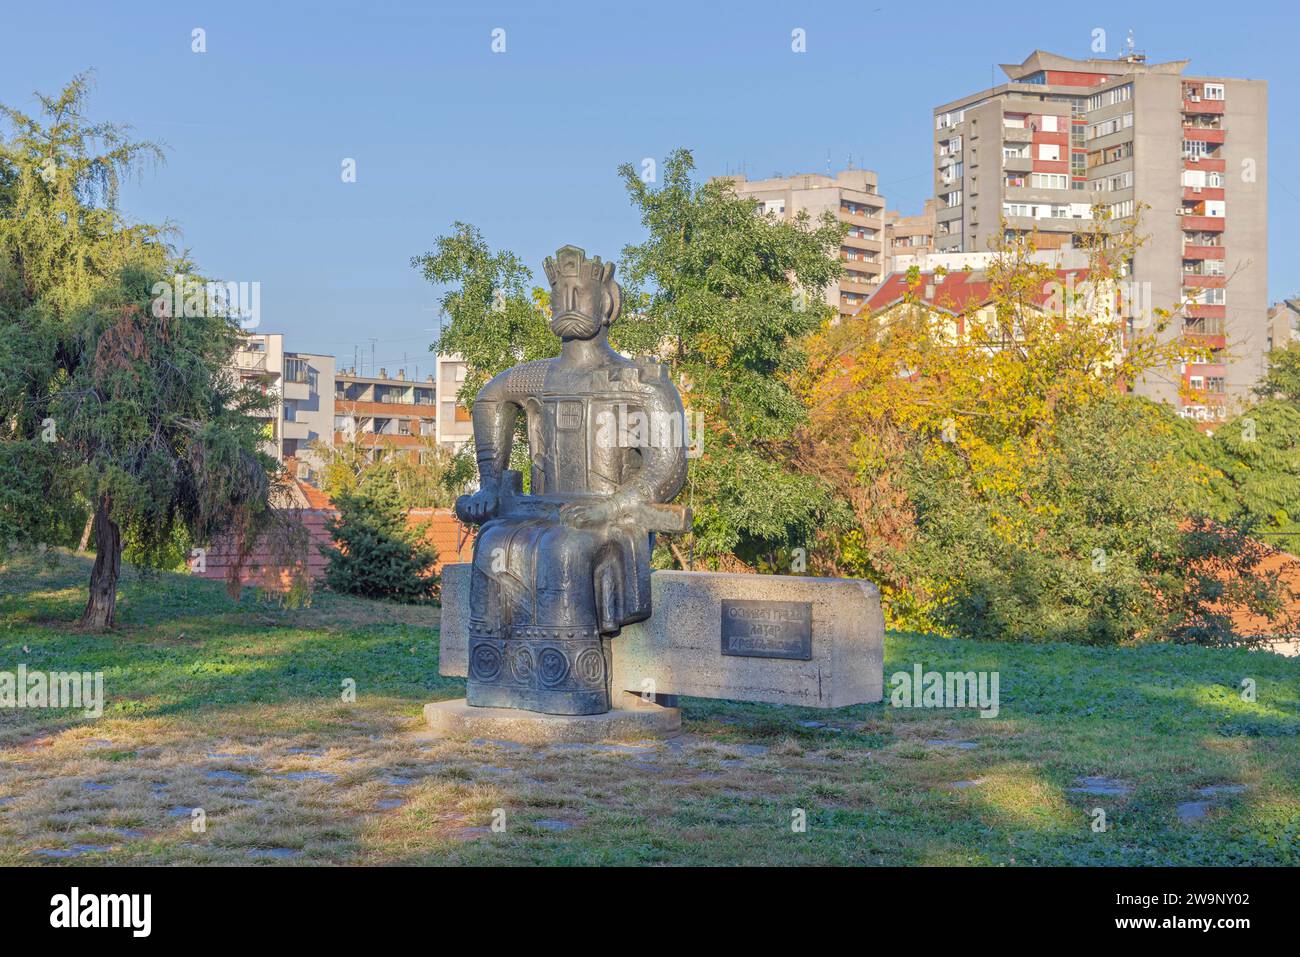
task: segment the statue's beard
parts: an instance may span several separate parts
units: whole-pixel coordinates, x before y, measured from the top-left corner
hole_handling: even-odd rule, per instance
[[[598,321],[581,313],[569,312],[554,318],[551,323],[552,330],[563,339],[592,339],[599,333],[602,324]]]

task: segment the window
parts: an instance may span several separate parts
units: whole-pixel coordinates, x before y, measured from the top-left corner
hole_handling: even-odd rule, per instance
[[[1038,159],[1045,161],[1059,161],[1060,157],[1060,147],[1056,144],[1043,143],[1038,145]]]
[[[1133,113],[1129,112],[1117,117],[1106,120],[1088,127],[1086,139],[1090,140],[1106,136],[1131,127],[1133,123]]]
[[[1041,130],[1045,132],[1058,132],[1058,117],[1053,114],[1046,114],[1041,117]]]
[[[1223,100],[1225,91],[1223,84],[1215,84],[1205,83],[1203,97],[1208,100]]]
[[[1182,157],[1201,157],[1206,155],[1208,151],[1208,145],[1206,141],[1184,140],[1182,146]]]
[[[285,357],[284,362],[284,376],[286,381],[296,383],[306,383],[309,381],[308,376],[308,365],[306,361],[298,358]]]
[[[959,206],[962,204],[962,192],[959,190],[948,193],[946,199],[946,204],[948,208]]]
[[[1095,110],[1129,100],[1132,94],[1132,84],[1125,84],[1113,89],[1092,95],[1088,99],[1088,110]]]
[[[1046,173],[1034,173],[1032,176],[1032,184],[1034,188],[1055,189],[1065,189],[1069,188],[1069,178],[1067,174]]]
[[[1226,202],[1221,201],[1207,201],[1205,204],[1205,215],[1212,217],[1224,217],[1226,210]]]

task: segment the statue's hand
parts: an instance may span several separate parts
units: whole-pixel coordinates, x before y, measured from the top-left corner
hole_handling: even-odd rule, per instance
[[[462,495],[456,500],[455,510],[458,517],[463,521],[470,524],[483,524],[495,516],[498,508],[498,495],[496,489],[485,487],[471,495]]]
[[[580,502],[566,504],[561,508],[560,517],[565,524],[575,527],[589,527],[609,523],[616,517],[617,508],[613,502],[606,500],[602,501]]]

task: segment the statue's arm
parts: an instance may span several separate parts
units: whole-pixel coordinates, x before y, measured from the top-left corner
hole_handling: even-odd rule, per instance
[[[670,502],[677,496],[684,484],[687,472],[687,457],[684,410],[679,394],[666,378],[660,383],[655,383],[644,398],[650,433],[650,442],[640,449],[642,465],[635,475],[614,494],[615,503],[621,508]]]
[[[494,517],[497,508],[501,475],[508,467],[514,436],[515,423],[523,400],[511,386],[509,369],[486,383],[476,396],[471,415],[479,477],[479,490],[471,496],[461,496],[456,503],[457,516],[470,523],[482,523]]]
[[[502,473],[508,466],[514,435],[515,422],[520,408],[520,402],[507,387],[506,373],[502,373],[487,383],[478,393],[472,411],[472,423],[481,487],[496,488]]]

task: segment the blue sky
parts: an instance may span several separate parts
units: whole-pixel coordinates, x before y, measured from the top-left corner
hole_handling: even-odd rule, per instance
[[[930,190],[931,108],[989,84],[995,63],[1020,61],[1034,48],[1087,57],[1094,28],[1106,30],[1109,56],[1119,53],[1129,29],[1152,61],[1190,58],[1189,72],[1268,79],[1270,85],[1269,274],[1271,298],[1300,293],[1300,231],[1285,226],[1300,217],[1300,88],[1295,59],[1300,20],[1293,3],[1024,4],[863,2],[859,3],[446,3],[69,3],[11,4],[0,21],[0,102],[33,110],[32,90],[55,91],[77,70],[96,69],[92,117],[133,123],[139,136],[164,142],[169,159],[124,190],[124,206],[136,219],[172,221],[206,274],[262,284],[262,330],[286,334],[286,348],[333,353],[350,366],[355,347],[389,369],[426,363],[436,292],[408,264],[457,219],[479,225],[490,243],[520,253],[541,282],[541,258],[570,241],[609,259],[643,234],[614,171],[619,164],[690,147],[702,176],[745,170],[751,177],[844,168],[848,161],[876,170],[890,207],[915,213]],[[796,26],[807,31],[807,53],[792,54],[789,35]],[[207,53],[190,52],[193,28],[206,30]],[[357,182],[341,182],[342,159],[356,159]],[[491,53],[492,29],[505,29],[506,52]]]

